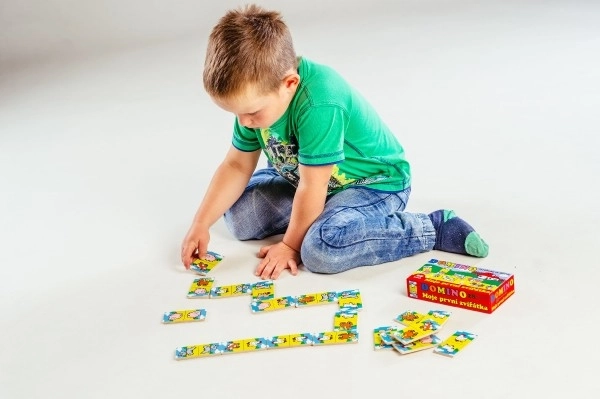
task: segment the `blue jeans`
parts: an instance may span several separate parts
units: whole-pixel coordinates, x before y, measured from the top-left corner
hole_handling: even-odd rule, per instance
[[[410,192],[410,187],[398,193],[382,192],[362,187],[346,189],[333,195],[328,196],[324,210],[308,230],[301,247],[301,259],[305,267],[312,272],[332,274],[342,272],[356,267],[374,265],[393,261],[420,253],[432,250],[436,239],[435,230],[427,214],[403,212],[406,206]],[[260,239],[279,234],[284,234],[289,224],[295,188],[277,173],[273,167],[255,171],[241,197],[224,215],[226,224],[236,238],[242,240]]]

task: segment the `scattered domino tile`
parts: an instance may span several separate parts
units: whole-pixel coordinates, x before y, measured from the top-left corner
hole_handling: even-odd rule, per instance
[[[313,345],[321,345],[344,344],[349,344],[358,342],[358,332],[354,331],[326,331],[315,334],[315,340]]]
[[[316,338],[314,334],[310,333],[295,333],[293,334],[289,334],[290,347],[303,346],[311,346],[315,342]]]
[[[392,347],[394,343],[399,344],[399,343],[393,336],[393,334],[397,333],[402,329],[395,327],[388,327],[390,328],[380,331],[379,330],[379,334],[381,342],[386,345],[392,345]]]
[[[338,293],[338,304],[340,309],[346,308],[355,309],[361,309],[363,306],[361,297],[360,293],[358,289],[353,289],[355,290],[351,290],[343,291]]]
[[[251,303],[251,310],[253,313],[271,311],[283,309],[296,306],[296,298],[291,296],[287,296],[285,297],[271,298],[267,299],[257,300],[253,300]]]
[[[406,326],[420,322],[427,318],[435,320],[438,324],[443,325],[451,315],[451,312],[440,310],[432,310],[425,314],[420,313],[413,311],[407,311],[398,315],[394,320],[395,321]]]
[[[413,311],[407,311],[403,313],[398,315],[394,320],[395,321],[406,326],[411,325],[409,324],[417,323],[424,319],[427,315]]]
[[[252,284],[251,293],[252,299],[257,300],[267,299],[274,298],[274,283],[270,280],[266,280],[268,281],[263,281]]]
[[[398,331],[392,332],[390,333],[392,336],[394,338],[402,344],[406,345],[423,338],[436,333],[441,327],[437,322],[429,318],[427,318],[418,323],[412,324]]]
[[[244,350],[246,351],[265,350],[270,348],[274,345],[271,337],[258,337],[254,338],[244,339]]]
[[[224,353],[224,344],[220,342],[215,342],[217,343],[211,343],[207,344],[197,345],[199,348],[199,357],[209,356],[214,355],[219,355]]]
[[[316,334],[312,333],[297,333],[295,334],[290,334],[290,347],[299,346],[312,346],[317,341],[317,337]]]
[[[411,343],[407,345],[403,345],[399,343],[391,343],[394,349],[401,354],[405,354],[412,353],[419,351],[433,348],[437,346],[442,340],[435,335],[430,335],[419,340]]]
[[[373,331],[373,340],[374,350],[389,349],[393,349],[392,345],[391,344],[387,344],[382,341],[382,333],[391,331],[395,329],[395,327],[389,326],[379,326],[381,327],[376,327]]]
[[[209,295],[211,299],[213,298],[217,298],[230,297],[232,292],[232,286],[216,286],[211,289]]]
[[[288,348],[290,345],[290,336],[289,334],[287,335],[283,335],[273,336],[271,339],[272,344],[273,344],[272,348]]]
[[[402,345],[406,345],[426,337],[434,334],[439,331],[449,318],[451,314],[450,312],[438,310],[432,310],[427,313],[427,315],[418,322],[407,325],[403,330],[391,333],[392,337],[399,341]]]
[[[195,358],[199,356],[199,347],[197,346],[182,346],[184,347],[180,347],[176,348],[175,352],[175,356],[176,360],[186,359],[191,358]]]
[[[212,287],[214,281],[213,278],[204,277],[194,279],[188,291],[187,298],[209,298]]]
[[[434,353],[451,357],[454,357],[477,337],[477,335],[469,332],[463,331],[456,331],[453,335],[446,339],[442,342],[434,349]]]
[[[356,331],[358,324],[358,312],[355,310],[350,310],[344,309],[344,310],[336,312],[334,316],[334,331]]]
[[[357,343],[359,338],[358,331],[354,330],[350,330],[352,331],[334,331],[335,341],[336,344],[355,343]]]
[[[201,275],[205,275],[208,273],[222,261],[223,256],[215,252],[208,251],[206,255],[201,258],[195,258],[190,266],[190,270],[196,273]]]
[[[218,298],[235,296],[250,295],[252,288],[252,284],[248,283],[241,284],[237,284],[225,286],[213,287],[210,292],[210,298]]]
[[[296,297],[298,307],[325,304],[337,302],[338,298],[338,292],[320,292],[318,293],[306,294],[300,295]]]
[[[427,318],[429,318],[435,321],[439,326],[443,326],[451,315],[451,312],[440,310],[432,310],[427,313]]]
[[[331,331],[327,331],[329,332],[322,332],[315,334],[315,338],[316,338],[313,344],[314,345],[322,345],[335,344],[336,342],[336,336],[335,332]]]
[[[190,310],[180,310],[164,312],[163,316],[162,323],[169,324],[188,322],[203,321],[206,317],[206,309],[192,309]]]
[[[233,296],[250,295],[252,291],[252,284],[248,283],[243,283],[239,284],[235,284],[231,286],[231,296]]]
[[[223,347],[224,349],[223,354],[236,353],[243,352],[245,351],[244,346],[244,340],[234,340],[232,341],[227,341],[223,342]]]

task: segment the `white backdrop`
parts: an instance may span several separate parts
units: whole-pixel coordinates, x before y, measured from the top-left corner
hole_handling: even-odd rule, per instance
[[[322,331],[332,320],[331,307],[258,315],[249,314],[247,298],[192,303],[208,309],[207,321],[197,325],[161,326],[162,312],[193,305],[185,296],[193,276],[183,270],[178,258],[179,246],[213,171],[230,142],[231,116],[216,108],[202,90],[201,73],[207,33],[225,9],[243,2],[52,1],[19,2],[10,0],[0,4],[0,336],[0,398],[157,398],[208,395],[213,397],[364,398],[375,394],[434,396],[449,398],[488,398],[558,396],[592,397],[597,392],[595,358],[600,355],[593,328],[597,299],[599,226],[598,193],[600,126],[600,4],[595,1],[344,1],[260,2],[281,9],[292,30],[298,53],[335,67],[367,96],[403,143],[413,167],[414,183],[408,210],[426,212],[446,206],[470,221],[490,244],[490,256],[483,260],[435,252],[327,277],[303,271],[296,278],[286,274],[276,282],[276,295],[296,295],[319,291],[360,288],[365,306],[359,317],[360,342],[355,346],[295,349],[175,362],[172,350],[180,345],[305,330]],[[454,308],[445,336],[459,328],[478,333],[478,339],[454,360],[424,352],[407,356],[372,351],[371,332],[404,310],[428,311],[433,305],[406,298],[404,279],[431,257],[515,273],[517,293],[491,316]],[[220,221],[212,231],[211,248],[227,257],[212,276],[224,283],[254,282],[255,253],[264,242],[236,242]]]
[[[119,48],[136,46],[197,35],[204,37],[215,22],[229,8],[248,3],[234,0],[179,0],[173,1],[157,0],[153,1],[133,0],[29,0],[25,1],[5,0],[0,5],[0,65],[11,65],[34,62],[45,59],[110,51]],[[325,21],[335,24],[342,23],[345,18],[361,15],[374,7],[381,7],[391,12],[398,8],[398,2],[386,0],[371,2],[332,0],[326,1],[309,0],[301,2],[267,0],[259,2],[266,7],[274,7],[282,11],[291,26],[306,26]],[[417,2],[404,2],[404,10],[424,8]],[[448,0],[429,1],[431,7],[447,6]]]

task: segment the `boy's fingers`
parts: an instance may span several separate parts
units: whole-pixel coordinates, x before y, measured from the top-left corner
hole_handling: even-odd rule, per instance
[[[266,257],[265,256],[268,252],[271,247],[271,245],[267,246],[265,246],[261,247],[258,253],[258,257],[262,258]]]
[[[189,260],[188,251],[186,246],[183,246],[181,252],[181,258],[182,262],[187,269],[189,266],[190,261]]]
[[[274,273],[278,268],[277,262],[270,259],[264,259],[261,263],[262,268],[261,272],[256,275],[260,275],[261,279],[265,279],[275,278]]]
[[[275,267],[271,275],[271,278],[274,280],[278,278],[283,270],[285,270],[285,267],[278,266],[276,267]]]
[[[201,258],[206,255],[208,251],[207,246],[208,245],[203,245],[199,244],[198,246],[197,244],[197,254],[198,258]]]
[[[279,266],[275,267],[272,273],[272,279],[277,279],[285,269],[290,269],[290,273],[293,275],[297,275],[298,273],[297,263],[292,259],[288,261],[287,265],[283,266]]]
[[[274,279],[273,272],[274,269],[271,267],[267,266],[263,271],[262,275],[261,273],[261,278],[264,280]]]
[[[298,274],[298,269],[297,264],[293,259],[288,262],[288,263],[290,270],[291,274],[294,275],[294,276]]]
[[[262,273],[267,263],[264,259],[263,261],[260,262],[255,271],[255,275],[258,276],[260,276]]]
[[[196,250],[196,246],[190,244],[186,244],[182,249],[182,261],[187,270],[190,266],[192,262],[192,257],[193,255]]]

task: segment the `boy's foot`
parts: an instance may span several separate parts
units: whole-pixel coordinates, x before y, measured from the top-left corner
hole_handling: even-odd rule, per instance
[[[466,254],[477,257],[487,257],[489,248],[487,244],[472,227],[467,222],[460,218],[451,210],[438,210],[428,215],[432,222],[436,232],[436,242],[433,249],[460,254]]]

